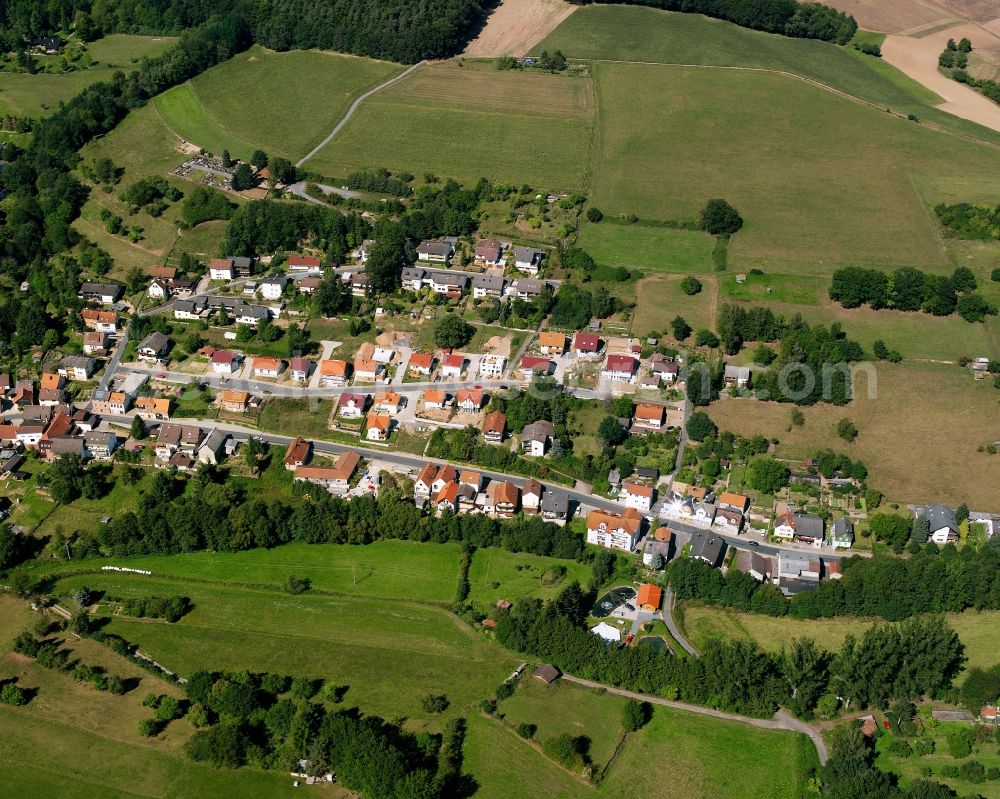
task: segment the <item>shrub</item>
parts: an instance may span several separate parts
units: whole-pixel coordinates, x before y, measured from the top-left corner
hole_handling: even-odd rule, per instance
[[[691,415],[687,424],[687,432],[690,437],[697,441],[703,441],[717,432],[718,428],[709,416],[700,410]]]
[[[433,713],[437,714],[445,711],[449,705],[449,701],[445,695],[427,694],[421,701],[421,705],[424,711],[428,713]]]
[[[139,734],[145,737],[153,737],[157,735],[160,729],[160,723],[155,719],[145,718],[139,720],[138,725]]]
[[[149,692],[142,701],[142,706],[156,710],[160,703],[160,696],[153,692]]]
[[[681,290],[688,296],[692,296],[698,294],[702,289],[702,284],[699,280],[692,276],[686,276],[680,283]]]
[[[156,719],[163,722],[168,722],[180,717],[183,713],[180,703],[176,698],[169,696],[164,696],[160,701],[159,705],[156,710]]]
[[[699,222],[699,228],[713,235],[731,235],[735,233],[742,227],[743,219],[735,208],[723,199],[711,199],[701,211]]]
[[[599,223],[603,218],[603,213],[597,208],[592,206],[587,209],[586,216],[587,220],[592,223]]]
[[[948,733],[947,739],[949,754],[954,758],[959,759],[967,757],[972,753],[972,748],[975,741],[975,730],[970,726],[955,729]]]
[[[525,739],[532,739],[537,731],[536,725],[529,723],[522,722],[517,725],[516,731],[519,736]]]
[[[895,756],[903,758],[908,758],[913,754],[913,750],[909,743],[904,738],[893,737],[890,741],[888,747],[889,753]]]
[[[7,682],[0,691],[0,703],[8,705],[18,706],[26,704],[27,700],[27,695],[25,691],[12,682]]]
[[[586,765],[585,753],[589,747],[589,740],[584,736],[574,737],[565,733],[545,740],[541,746],[548,756],[557,762],[568,768],[578,768]]]
[[[498,685],[494,692],[495,696],[498,701],[502,701],[505,699],[510,697],[514,692],[514,684],[505,681]]]
[[[652,706],[647,702],[640,702],[634,699],[629,699],[625,704],[622,711],[622,726],[628,732],[633,732],[637,731],[647,724],[652,716]]]
[[[983,782],[986,778],[986,771],[984,766],[979,761],[973,760],[962,764],[959,769],[960,778],[975,784]]]
[[[716,348],[718,347],[720,342],[718,337],[711,331],[707,329],[701,329],[696,334],[695,342],[697,346]]]

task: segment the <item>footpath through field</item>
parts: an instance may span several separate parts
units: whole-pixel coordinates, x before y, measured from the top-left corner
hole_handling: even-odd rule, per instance
[[[809,725],[793,717],[784,710],[779,710],[772,719],[760,719],[721,711],[714,709],[666,699],[659,697],[631,691],[580,678],[564,673],[562,679],[585,687],[605,689],[608,693],[650,703],[765,729],[793,731],[808,736],[815,746],[820,764],[825,765],[828,758],[827,749],[820,733]]]

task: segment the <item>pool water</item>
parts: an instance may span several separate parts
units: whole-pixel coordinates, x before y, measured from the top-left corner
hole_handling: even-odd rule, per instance
[[[657,636],[647,636],[640,638],[637,646],[650,648],[658,653],[663,652],[666,648],[666,642],[664,638]]]

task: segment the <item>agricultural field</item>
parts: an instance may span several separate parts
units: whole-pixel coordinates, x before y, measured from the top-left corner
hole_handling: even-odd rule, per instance
[[[701,276],[702,291],[692,296],[686,295],[680,288],[681,276],[671,278],[655,277],[642,279],[636,286],[636,307],[632,323],[632,333],[643,336],[653,331],[670,336],[670,321],[677,315],[681,315],[694,330],[715,328],[717,284],[715,276]]]
[[[494,606],[497,600],[503,598],[513,602],[516,598],[528,596],[544,599],[552,598],[573,580],[585,584],[590,577],[590,566],[570,560],[545,557],[524,553],[512,553],[502,549],[479,549],[474,552],[468,576],[470,587],[469,600],[485,610]],[[566,575],[560,578],[553,570],[554,566],[566,569]]]
[[[645,273],[699,274],[712,272],[715,268],[711,257],[716,240],[706,233],[658,226],[616,224],[606,221],[598,224],[584,224],[580,229],[579,244],[601,265],[641,270]]]
[[[423,66],[408,77],[365,101],[342,131],[304,166],[324,175],[341,175],[356,168],[385,168],[408,171],[420,177],[426,172],[472,184],[480,177],[517,184],[527,183],[545,190],[582,190],[586,184],[594,108],[593,86],[589,77],[517,71],[496,72],[490,62],[461,60]]]
[[[157,97],[154,103],[169,128],[187,140],[217,154],[228,148],[234,157],[249,158],[255,149],[262,149],[270,154],[298,160],[323,139],[342,117],[356,97],[401,71],[400,66],[386,62],[329,52],[295,50],[279,53],[256,46]]]
[[[708,413],[720,428],[750,437],[758,433],[780,440],[776,450],[778,457],[800,458],[812,456],[817,449],[829,448],[865,462],[870,470],[869,482],[895,502],[926,502],[928,497],[956,506],[966,501],[971,507],[991,508],[995,501],[996,474],[1000,464],[996,457],[976,450],[994,439],[998,396],[993,386],[974,380],[968,370],[936,364],[894,364],[877,363],[877,389],[870,398],[863,376],[857,383],[853,402],[845,407],[822,405],[801,408],[806,424],[790,429],[791,404],[725,397],[708,408]],[[836,435],[836,423],[843,417],[851,418],[861,433],[850,446]],[[914,457],[914,442],[919,442],[919,457]]]
[[[141,58],[159,56],[176,42],[177,38],[139,36],[123,34],[113,34],[86,45],[86,53],[81,55],[81,59],[89,59],[90,66],[80,70],[62,73],[39,72],[33,75],[25,73],[0,72],[0,115],[43,117],[57,109],[60,102],[68,101],[88,85],[108,79],[117,71],[130,72]],[[41,71],[50,60],[60,60],[62,56],[36,56],[36,62]]]
[[[412,601],[449,603],[453,600],[458,579],[459,557],[458,546],[451,544],[434,544],[385,540],[362,546],[351,545],[291,543],[271,549],[257,549],[234,553],[197,552],[174,555],[100,559],[100,565],[118,565],[151,570],[157,579],[174,579],[278,589],[290,574],[310,579],[314,589],[364,597],[404,596]],[[64,562],[47,568],[67,575],[75,570]],[[94,568],[97,563],[82,562],[82,569]]]
[[[840,617],[818,620],[809,620],[740,613],[724,608],[694,604],[685,604],[683,627],[691,642],[699,648],[712,639],[744,638],[754,640],[767,650],[776,651],[789,646],[795,638],[810,637],[828,651],[838,651],[849,633],[859,638],[867,628],[881,621],[854,617]],[[966,668],[976,667],[987,668],[1000,661],[995,644],[994,632],[1000,620],[1000,611],[971,611],[944,614],[949,624],[955,629],[965,646]]]
[[[56,585],[58,593],[72,592],[80,585],[121,595],[190,596],[195,609],[174,625],[114,616],[105,629],[123,636],[169,668],[184,676],[200,668],[263,671],[320,678],[349,686],[345,703],[388,718],[404,716],[419,726],[437,722],[421,708],[421,699],[430,692],[448,695],[450,713],[463,713],[478,702],[517,665],[516,658],[481,636],[443,608],[408,601],[409,593],[388,591],[379,596],[355,597],[314,594],[289,595],[274,589],[256,589],[175,579],[108,574],[67,577]],[[406,581],[401,571],[396,579]]]

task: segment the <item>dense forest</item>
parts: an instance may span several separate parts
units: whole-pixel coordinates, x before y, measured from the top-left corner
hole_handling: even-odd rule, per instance
[[[14,0],[0,6],[2,36],[8,49],[15,49],[36,36],[73,29],[87,41],[111,33],[176,34],[233,13],[244,18],[255,42],[276,50],[320,48],[409,63],[428,58],[443,58],[460,52],[484,16],[485,3],[480,0],[425,0],[419,4],[403,0],[199,0],[98,0],[56,0],[43,5],[33,0]]]
[[[794,0],[625,0],[632,3],[666,10],[702,14],[731,22],[744,27],[801,38],[813,38],[845,44],[852,38],[857,29],[857,24],[852,16],[816,2],[799,3]],[[569,0],[575,4],[587,4],[592,0]],[[593,0],[593,2],[619,2],[622,0]]]

